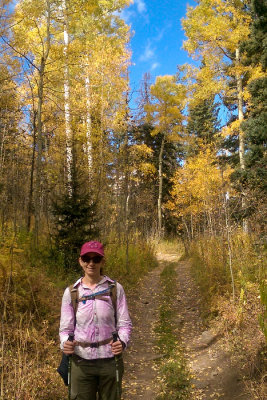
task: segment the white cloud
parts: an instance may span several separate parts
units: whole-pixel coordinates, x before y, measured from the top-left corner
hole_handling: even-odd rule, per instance
[[[140,14],[146,11],[147,10],[145,2],[142,0],[134,0],[134,1],[136,4],[137,5],[137,9]]]
[[[151,72],[152,71],[159,67],[160,65],[158,62],[154,62],[151,66],[150,70],[151,68]]]
[[[145,49],[144,53],[140,56],[139,60],[142,61],[147,61],[152,58],[153,58],[155,54],[155,50],[151,48],[151,46],[150,42],[148,42]]]
[[[128,9],[124,9],[120,12],[119,16],[124,20],[126,24],[130,24],[131,23],[131,19],[135,17],[136,13],[135,12]]]

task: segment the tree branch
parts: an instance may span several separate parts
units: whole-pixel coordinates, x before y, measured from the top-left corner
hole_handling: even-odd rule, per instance
[[[1,38],[4,42],[6,44],[13,50],[22,57],[26,60],[27,60],[30,65],[31,65],[40,72],[40,70],[27,56],[19,51],[15,48],[1,35],[0,38],[1,36]]]

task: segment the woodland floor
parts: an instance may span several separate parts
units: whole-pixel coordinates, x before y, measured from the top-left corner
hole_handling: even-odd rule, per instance
[[[190,263],[186,261],[179,261],[178,254],[162,254],[158,254],[159,266],[143,279],[132,295],[128,295],[128,302],[133,324],[133,331],[131,345],[124,354],[125,366],[123,400],[154,400],[160,391],[157,361],[165,356],[156,349],[156,338],[153,329],[158,319],[158,311],[160,304],[160,274],[167,263],[174,262],[177,273],[177,283],[178,291],[174,306],[175,320],[177,336],[184,350],[188,366],[192,375],[192,391],[191,400],[201,399],[206,400],[212,399],[235,400],[251,400],[251,396],[247,391],[239,371],[238,365],[234,364],[223,345],[224,339],[205,329],[202,323],[200,315],[200,297],[196,286],[190,275]]]

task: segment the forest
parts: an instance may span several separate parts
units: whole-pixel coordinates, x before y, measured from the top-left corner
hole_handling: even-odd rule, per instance
[[[130,293],[143,276],[157,266],[156,254],[158,247],[177,242],[183,258],[190,260],[192,275],[200,290],[202,316],[207,326],[216,323],[227,338],[231,349],[245,367],[253,399],[264,399],[266,394],[266,370],[264,366],[267,332],[266,227],[267,156],[266,151],[267,123],[267,0],[197,0],[195,6],[188,6],[182,24],[186,39],[182,44],[192,62],[177,66],[176,75],[157,76],[153,83],[149,72],[144,74],[134,106],[129,79],[129,69],[131,65],[131,29],[122,17],[121,11],[130,4],[127,0],[0,0],[0,239],[1,381],[0,400],[64,399],[64,389],[54,371],[59,358],[58,339],[59,308],[63,289],[74,281],[80,272],[77,262],[81,245],[91,239],[101,240],[105,245],[107,256],[107,272],[123,283]],[[165,397],[165,399],[182,400],[191,397]]]

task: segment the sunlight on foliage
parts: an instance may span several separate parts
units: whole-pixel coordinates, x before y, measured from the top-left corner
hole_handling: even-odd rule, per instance
[[[203,150],[196,156],[189,158],[185,164],[177,170],[173,179],[173,188],[171,192],[172,200],[168,202],[167,207],[172,211],[173,215],[179,216],[194,215],[198,215],[204,212],[211,212],[216,209],[219,205],[223,203],[223,198],[225,191],[230,190],[229,183],[229,178],[232,171],[229,166],[225,171],[221,170],[217,163],[217,159],[214,152],[208,148]]]

